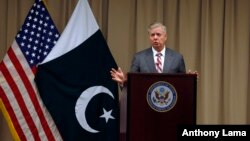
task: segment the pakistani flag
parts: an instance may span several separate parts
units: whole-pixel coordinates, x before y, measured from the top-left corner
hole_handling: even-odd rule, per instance
[[[118,91],[117,84],[111,79],[110,72],[111,68],[117,68],[116,63],[96,22],[87,0],[79,0],[79,1],[66,27],[56,45],[42,63],[38,67],[35,79],[41,98],[52,116],[59,130],[64,141],[119,141],[119,114]]]

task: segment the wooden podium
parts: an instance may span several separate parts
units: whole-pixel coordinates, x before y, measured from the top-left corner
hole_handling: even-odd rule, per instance
[[[128,73],[128,79],[127,116],[127,133],[126,137],[127,141],[177,141],[177,129],[178,125],[196,124],[196,96],[197,74],[177,74],[133,73]]]

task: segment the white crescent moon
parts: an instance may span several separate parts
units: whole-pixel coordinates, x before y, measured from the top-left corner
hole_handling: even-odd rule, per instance
[[[110,90],[109,91],[106,87],[100,86],[94,86],[92,87],[91,87],[82,92],[82,93],[78,99],[76,103],[75,110],[76,117],[78,121],[82,128],[89,132],[94,133],[98,133],[99,131],[92,128],[88,125],[85,114],[86,108],[91,99],[98,94],[103,93],[107,94],[113,98],[114,100],[114,97]]]

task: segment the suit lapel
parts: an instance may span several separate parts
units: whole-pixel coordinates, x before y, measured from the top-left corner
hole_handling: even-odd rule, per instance
[[[173,58],[171,53],[168,48],[166,48],[165,53],[165,57],[164,61],[163,72],[166,73],[170,71],[170,69],[171,63]]]
[[[153,72],[156,73],[157,71],[155,67],[155,65],[154,61],[152,48],[149,48],[146,53],[146,56],[145,61],[149,63],[145,63],[148,65],[149,71],[149,72]]]

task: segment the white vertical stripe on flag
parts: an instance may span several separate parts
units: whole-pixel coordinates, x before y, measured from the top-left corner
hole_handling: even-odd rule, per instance
[[[72,50],[78,46],[86,40],[98,30],[99,30],[99,27],[97,23],[90,7],[87,0],[79,0],[74,11],[73,12],[66,27],[63,32],[62,35],[53,49],[44,60],[42,63],[48,62]],[[84,17],[83,13],[85,13]],[[70,35],[70,37],[67,36]]]

